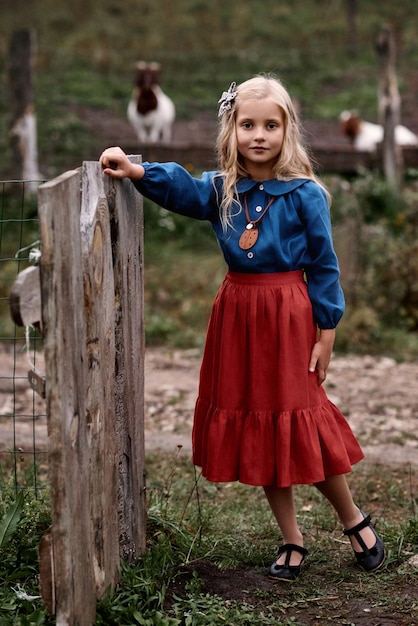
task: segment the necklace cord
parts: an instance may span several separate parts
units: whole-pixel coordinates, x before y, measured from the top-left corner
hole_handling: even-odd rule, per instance
[[[247,223],[250,224],[250,222],[254,226],[259,223],[266,213],[267,211],[270,207],[274,200],[274,197],[272,197],[264,209],[259,217],[255,220],[251,220],[249,214],[248,206],[247,201],[247,196],[245,193],[244,198],[244,206]]]

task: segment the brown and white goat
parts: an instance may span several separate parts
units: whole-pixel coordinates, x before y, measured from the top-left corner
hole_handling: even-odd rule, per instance
[[[355,113],[351,111],[343,111],[340,115],[340,123],[342,132],[347,136],[355,149],[359,151],[372,152],[376,151],[378,144],[382,143],[384,138],[384,129],[382,125],[369,122],[363,120]],[[418,136],[403,125],[397,125],[395,128],[395,143],[400,146],[409,146],[418,145]]]
[[[129,121],[136,131],[139,142],[146,145],[159,143],[170,143],[172,135],[172,128],[175,118],[175,106],[171,99],[164,93],[159,85],[160,81],[160,65],[156,63],[139,62],[136,66],[137,71],[135,81],[136,85],[128,105],[127,116]]]

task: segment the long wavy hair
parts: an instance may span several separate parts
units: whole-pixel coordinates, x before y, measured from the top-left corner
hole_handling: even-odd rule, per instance
[[[219,174],[223,179],[222,199],[220,203],[220,216],[224,229],[232,225],[232,215],[242,210],[236,190],[236,184],[241,177],[250,177],[237,147],[236,128],[236,122],[237,110],[242,103],[248,100],[260,100],[268,97],[279,106],[283,114],[284,126],[284,134],[282,147],[273,171],[274,177],[280,180],[287,181],[298,178],[305,178],[313,180],[323,188],[330,204],[332,199],[324,186],[314,174],[312,163],[307,151],[302,144],[300,125],[295,107],[289,94],[280,81],[272,75],[258,75],[242,83],[236,88],[237,94],[230,110],[225,112],[221,117],[216,149],[218,158]]]

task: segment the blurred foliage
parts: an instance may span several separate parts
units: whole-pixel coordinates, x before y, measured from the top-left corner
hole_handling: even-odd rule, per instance
[[[342,265],[342,279],[348,306],[337,335],[337,349],[360,352],[395,352],[404,358],[416,358],[418,353],[418,182],[415,172],[409,172],[409,180],[401,194],[395,196],[380,175],[366,171],[349,181],[334,178],[329,184],[334,197],[333,212],[334,231],[336,235],[336,248]],[[340,227],[343,236],[339,238]]]
[[[337,332],[336,349],[341,352],[386,353],[401,359],[418,358],[418,172],[408,172],[407,181],[401,194],[395,197],[379,173],[364,171],[349,180],[335,175],[323,178],[333,196],[332,212],[335,246],[340,262],[347,307]],[[209,224],[170,213],[145,199],[144,204],[145,248],[145,323],[147,344],[161,344],[179,347],[202,347],[213,299],[226,271],[226,266]],[[21,195],[4,191],[1,204],[4,222],[0,224],[0,336],[9,337],[14,333],[6,298],[16,275],[27,265],[27,256],[16,258],[17,250],[36,241],[38,237],[35,219],[35,206],[30,203],[23,207]]]
[[[416,107],[417,26],[410,16],[415,14],[415,0],[395,4],[389,0],[357,2],[356,32],[350,34],[346,1],[265,0],[225,1],[177,0],[129,0],[116,4],[110,1],[74,0],[70,4],[61,0],[3,0],[0,27],[0,179],[10,170],[8,69],[7,60],[11,33],[17,29],[34,28],[37,44],[34,90],[38,122],[40,169],[49,178],[98,155],[97,140],[78,116],[79,106],[108,111],[124,118],[136,60],[155,60],[162,63],[164,88],[175,101],[179,118],[191,118],[205,109],[215,116],[218,96],[232,80],[240,81],[257,72],[276,72],[299,102],[303,118],[337,119],[341,109],[356,108],[366,117],[375,119],[378,70],[374,41],[379,29],[389,21],[394,25],[398,42],[398,77],[404,118],[412,117]],[[333,215],[337,251],[341,261],[343,284],[347,299],[347,310],[337,333],[338,350],[398,352],[401,357],[416,357],[418,340],[417,251],[417,172],[409,172],[403,193],[396,197],[377,173],[363,171],[348,181],[334,176],[327,181],[334,196]],[[226,270],[209,225],[170,214],[147,203],[145,213],[146,313],[147,341],[201,347],[214,294]],[[8,262],[2,266],[4,296],[13,277],[14,263]],[[10,242],[10,258],[20,246],[17,242]],[[3,228],[3,258],[6,233]]]
[[[363,171],[350,181],[336,176],[324,179],[333,196],[332,214],[336,250],[340,260],[343,287],[346,295],[347,308],[337,331],[336,348],[340,352],[387,353],[402,359],[418,358],[418,182],[413,171],[403,193],[395,197],[379,173]],[[209,226],[204,223],[171,214],[145,200],[144,211],[145,218],[146,312],[146,330],[148,343],[198,347],[202,345],[213,299],[226,268]]]
[[[190,118],[205,108],[215,114],[218,96],[232,80],[240,81],[257,72],[276,72],[300,103],[303,116],[309,118],[337,119],[342,109],[356,108],[366,117],[376,118],[377,60],[373,42],[382,25],[389,21],[394,25],[398,36],[398,71],[401,94],[413,82],[418,59],[418,51],[415,21],[410,19],[415,12],[415,0],[394,4],[389,0],[364,0],[357,4],[356,32],[350,35],[346,9],[347,0],[324,1],[284,0],[211,1],[190,0],[128,0],[117,4],[112,1],[74,0],[70,3],[62,0],[2,0],[2,14],[0,24],[0,146],[3,156],[0,171],[6,171],[10,158],[8,142],[8,93],[7,60],[11,34],[14,30],[32,28],[36,34],[37,44],[34,93],[38,118],[39,150],[44,173],[49,177],[73,166],[83,158],[97,157],[97,147],[90,132],[77,118],[77,105],[106,109],[124,117],[132,86],[135,62],[140,59],[159,61],[162,65],[164,87],[176,103],[178,118]],[[403,101],[403,114],[407,117],[415,110],[415,98]]]
[[[176,345],[178,347],[202,347],[213,298],[225,272],[226,267],[209,224],[170,213],[145,199],[144,204],[145,253],[146,278],[145,283],[145,298],[146,338],[148,343]]]

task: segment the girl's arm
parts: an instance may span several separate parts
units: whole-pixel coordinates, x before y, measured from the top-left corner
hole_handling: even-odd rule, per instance
[[[297,196],[301,218],[306,229],[309,262],[304,267],[307,278],[309,296],[312,303],[315,320],[320,329],[331,329],[337,326],[344,311],[345,304],[340,282],[340,274],[338,261],[333,245],[332,230],[330,212],[325,194],[321,188],[310,181],[297,190]]]
[[[317,372],[318,384],[320,385],[326,380],[327,371],[331,358],[335,337],[335,329],[323,329],[319,331],[319,338],[313,348],[309,365],[309,372]]]
[[[129,178],[133,180],[140,180],[144,175],[144,169],[142,165],[131,163],[124,151],[118,147],[112,147],[105,150],[101,155],[99,160],[103,168],[103,172],[107,175],[113,178]]]
[[[217,193],[213,181],[216,172],[204,172],[200,178],[195,178],[183,167],[175,163],[155,163],[133,164],[121,148],[113,147],[105,150],[100,157],[100,162],[106,175],[117,179],[129,178],[140,193],[165,209],[196,219],[214,221],[218,218]]]

